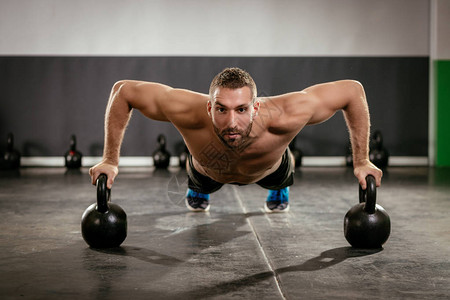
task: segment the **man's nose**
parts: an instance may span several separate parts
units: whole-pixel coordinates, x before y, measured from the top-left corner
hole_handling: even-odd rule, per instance
[[[230,111],[232,112],[229,112],[228,119],[228,127],[235,127],[235,126],[237,122],[237,120],[236,115],[234,111]]]

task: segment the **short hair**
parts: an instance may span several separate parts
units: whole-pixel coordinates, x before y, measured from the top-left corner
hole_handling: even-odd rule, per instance
[[[209,93],[210,97],[212,98],[214,92],[218,87],[225,88],[236,89],[241,88],[247,86],[250,88],[252,95],[252,102],[256,99],[257,94],[257,90],[256,85],[253,79],[248,72],[236,67],[226,68],[214,77],[212,81],[210,86]]]

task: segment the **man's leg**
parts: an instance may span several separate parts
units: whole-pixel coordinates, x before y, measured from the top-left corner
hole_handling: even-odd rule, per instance
[[[269,190],[265,205],[265,211],[270,213],[277,212],[288,212],[289,210],[289,187],[287,187],[277,190]]]
[[[295,169],[295,160],[288,147],[285,153],[284,153],[280,167],[276,171],[259,181],[257,184],[269,190],[265,205],[265,211],[269,213],[278,212],[288,212],[290,207],[289,206],[289,186],[293,184],[294,173]]]
[[[206,194],[194,191],[189,188],[188,187],[185,203],[186,201],[186,206],[190,211],[199,212],[205,212],[209,211],[210,207],[209,198],[210,200],[210,194]]]
[[[199,173],[193,166],[192,160],[192,156],[188,154],[188,159],[186,169],[188,177],[188,187],[185,202],[187,207],[190,211],[199,212],[205,212],[209,211],[210,207],[210,194],[216,191],[224,185],[215,181],[210,178]]]

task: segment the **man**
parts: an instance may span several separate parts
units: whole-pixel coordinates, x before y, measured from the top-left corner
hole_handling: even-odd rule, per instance
[[[289,143],[305,125],[315,124],[325,121],[334,115],[336,111],[343,110],[351,138],[354,166],[354,173],[362,187],[366,188],[365,177],[370,174],[375,177],[377,186],[381,184],[382,171],[373,165],[368,159],[369,129],[370,125],[368,108],[364,89],[360,83],[350,80],[345,80],[315,85],[302,91],[265,98],[257,98],[256,84],[248,73],[238,68],[228,68],[215,76],[210,86],[209,95],[173,88],[162,84],[136,81],[119,81],[113,87],[107,107],[105,119],[105,140],[103,160],[89,170],[93,185],[100,173],[105,173],[108,177],[107,187],[111,187],[118,173],[119,153],[125,130],[131,116],[132,109],[137,109],[150,119],[171,122],[178,130],[184,139],[190,153],[187,165],[188,189],[186,196],[186,206],[193,211],[208,211],[210,207],[209,202],[209,195],[220,188],[224,184],[236,184],[241,185],[255,183],[269,190],[265,205],[266,212],[285,212],[289,210],[289,186],[293,184],[294,161],[288,147]]]

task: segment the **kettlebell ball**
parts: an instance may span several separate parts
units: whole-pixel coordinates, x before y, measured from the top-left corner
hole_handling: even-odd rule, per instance
[[[127,236],[127,217],[125,211],[118,205],[110,202],[110,198],[111,190],[106,187],[107,177],[105,174],[101,174],[97,180],[97,202],[89,206],[82,215],[81,228],[83,238],[90,247],[95,248],[111,248],[120,246]]]
[[[346,239],[353,247],[369,249],[381,248],[384,243],[388,240],[391,230],[390,217],[381,205],[376,204],[376,187],[375,178],[370,175],[366,177],[367,189],[364,191],[360,185],[359,190],[359,199],[360,203],[352,207],[347,213],[344,218],[344,234]]]

